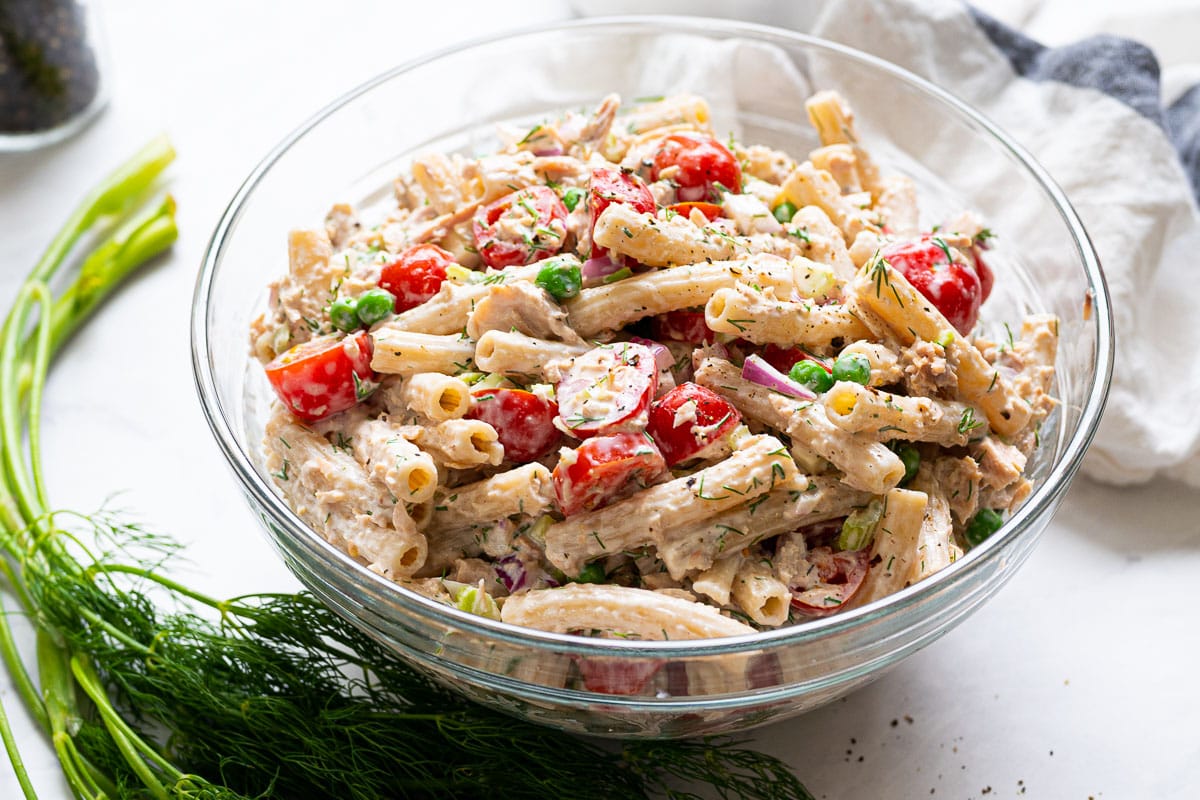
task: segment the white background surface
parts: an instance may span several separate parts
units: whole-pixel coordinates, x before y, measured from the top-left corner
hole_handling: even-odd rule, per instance
[[[242,178],[271,146],[325,102],[387,67],[435,48],[499,30],[569,16],[565,2],[422,4],[421,10],[398,3],[235,2],[231,0],[186,4],[123,0],[105,8],[111,51],[113,104],[94,125],[67,143],[33,154],[0,156],[0,298],[6,301],[83,190],[160,129],[170,133],[181,156],[170,172],[182,234],[174,251],[122,291],[63,353],[47,393],[44,442],[52,502],[65,508],[95,509],[114,493],[147,524],[190,543],[184,581],[215,595],[296,588],[267,545],[209,436],[192,388],[187,328],[195,273],[212,227]],[[1200,795],[1200,693],[1195,674],[1200,648],[1195,578],[1200,569],[1200,493],[1171,483],[1122,491],[1080,480],[1072,489],[1030,562],[996,598],[963,625],[862,691],[821,711],[753,733],[752,743],[784,758],[817,797],[840,798],[1190,798]],[[67,797],[50,750],[24,716],[9,683],[0,677],[0,698],[13,718],[35,783],[45,799]],[[0,763],[0,799],[19,796],[15,778]],[[1006,8],[1015,20],[1033,20],[1032,2]],[[1036,34],[1062,41],[1073,38],[1069,29],[1038,30]],[[1092,33],[1101,23],[1085,23],[1078,33]]]

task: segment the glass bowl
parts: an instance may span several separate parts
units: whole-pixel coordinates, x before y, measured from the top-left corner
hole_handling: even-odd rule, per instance
[[[1027,558],[1068,487],[1096,429],[1109,383],[1113,350],[1109,301],[1097,258],[1078,217],[1061,191],[1029,154],[986,119],[946,92],[882,60],[824,41],[767,27],[704,19],[642,17],[559,24],[456,47],[389,71],[335,101],[285,139],[246,179],[216,227],[199,276],[192,321],[193,364],[204,413],[249,502],[290,569],[325,603],[406,660],[481,703],[564,730],[621,736],[676,737],[741,729],[804,712],[855,689],[960,623],[1001,587]],[[1004,323],[1031,311],[1051,311],[1062,319],[1055,393],[1061,403],[1042,431],[1042,446],[1028,469],[1036,489],[997,534],[933,577],[854,611],[759,634],[715,640],[650,642],[585,638],[518,628],[440,605],[376,575],[313,532],[285,505],[263,465],[259,444],[271,394],[248,345],[248,323],[264,302],[267,282],[286,270],[286,231],[319,222],[334,201],[368,203],[384,196],[411,154],[432,149],[479,153],[491,149],[497,122],[529,125],[565,109],[591,106],[613,90],[628,99],[690,91],[709,99],[716,131],[802,155],[819,144],[806,119],[803,100],[818,88],[839,90],[855,110],[862,140],[886,170],[909,174],[919,186],[925,225],[966,207],[980,212],[1000,238],[989,259],[999,277],[982,322],[1001,339]],[[657,672],[636,695],[603,694],[577,687],[580,661],[597,670]]]

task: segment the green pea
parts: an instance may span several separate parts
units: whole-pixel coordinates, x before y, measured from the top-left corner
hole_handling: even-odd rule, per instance
[[[978,511],[967,526],[964,532],[964,538],[969,545],[973,547],[979,545],[999,529],[1003,523],[1003,519],[997,511],[985,508]]]
[[[905,444],[899,447],[896,451],[897,455],[905,467],[905,472],[904,476],[900,482],[900,487],[908,484],[915,476],[919,468],[921,459],[919,451],[914,446]]]
[[[357,316],[362,324],[369,326],[389,317],[395,309],[395,297],[385,289],[375,288],[366,292],[359,297],[357,303]]]
[[[818,393],[822,393],[831,388],[834,382],[833,378],[827,370],[816,361],[806,359],[797,362],[792,366],[788,374],[790,379]]]
[[[586,190],[578,187],[571,187],[562,192],[562,197],[563,203],[569,211],[574,211],[578,204],[587,194]]]
[[[560,301],[572,298],[579,294],[582,286],[581,268],[577,265],[557,260],[552,260],[539,270],[535,280],[536,284],[553,296],[556,300]]]
[[[343,297],[334,301],[329,308],[330,319],[336,329],[346,332],[357,330],[361,325],[357,315],[357,302],[354,298]]]
[[[866,357],[859,354],[850,354],[837,357],[832,369],[832,377],[834,381],[848,381],[865,385],[869,382],[871,370],[870,363]]]
[[[599,562],[591,562],[583,567],[575,581],[579,583],[601,583],[606,579],[606,574],[604,569]]]
[[[797,207],[789,201],[785,200],[773,209],[773,216],[782,224],[789,224],[797,211]]]

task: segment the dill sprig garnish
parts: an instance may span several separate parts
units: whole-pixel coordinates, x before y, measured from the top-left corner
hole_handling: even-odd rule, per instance
[[[724,798],[812,798],[783,763],[719,737],[683,742],[627,742],[616,750],[477,706],[418,672],[307,593],[250,595],[221,601],[193,590],[168,577],[179,545],[105,510],[89,516],[50,509],[42,479],[39,427],[41,397],[52,355],[98,304],[138,266],[162,252],[175,239],[174,206],[169,200],[143,215],[131,214],[174,153],[164,139],[149,145],[84,200],[23,285],[0,332],[0,569],[7,591],[36,629],[37,680],[30,674],[10,628],[10,613],[0,613],[0,654],[21,700],[51,740],[71,793],[77,798],[335,798],[430,797],[581,798],[696,797],[675,787],[684,781],[706,783]],[[116,227],[57,299],[47,286],[79,237],[100,222],[114,219]],[[0,736],[26,798],[37,798],[1,706]]]

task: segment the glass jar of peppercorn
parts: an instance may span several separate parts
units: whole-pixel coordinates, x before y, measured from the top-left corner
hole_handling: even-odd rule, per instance
[[[25,150],[58,141],[83,127],[104,105],[105,97],[101,74],[94,11],[91,5],[77,0],[0,0],[0,150]]]

